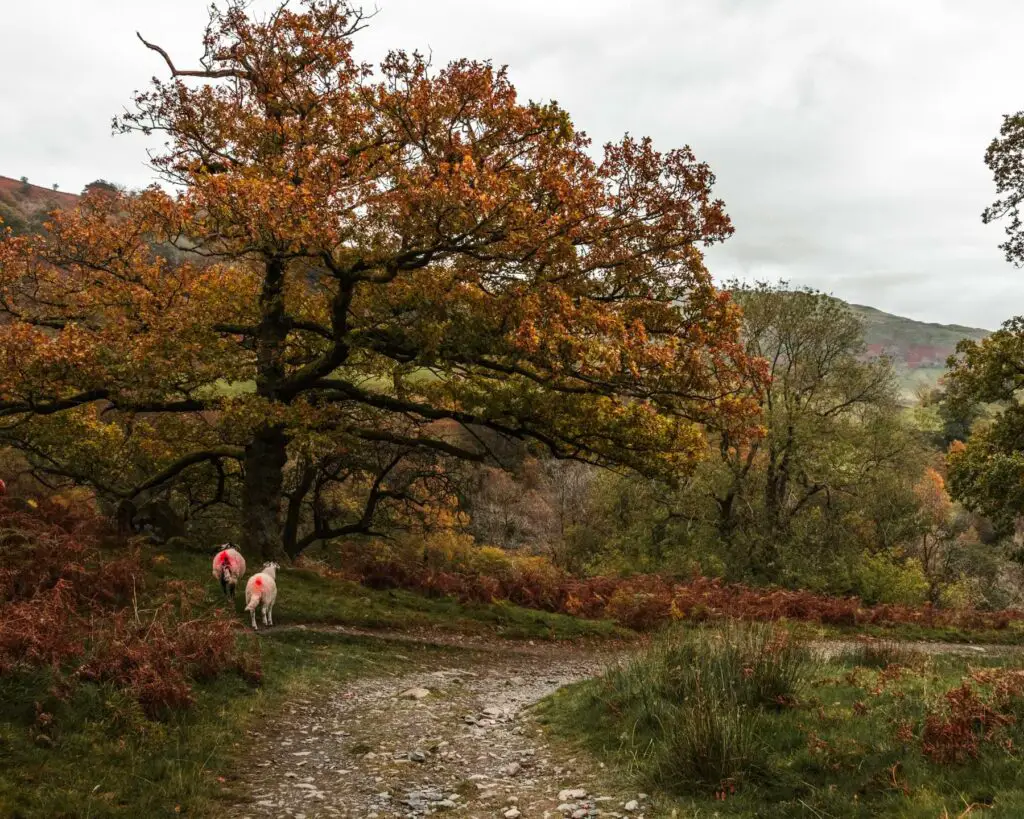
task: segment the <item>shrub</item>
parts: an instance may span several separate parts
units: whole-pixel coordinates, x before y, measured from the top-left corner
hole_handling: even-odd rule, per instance
[[[987,612],[973,608],[941,609],[930,605],[886,604],[867,606],[857,597],[840,598],[812,592],[729,584],[717,578],[695,577],[684,582],[657,575],[574,577],[542,557],[476,545],[471,537],[447,531],[386,541],[344,543],[337,547],[334,556],[341,576],[374,588],[402,588],[426,594],[452,596],[464,602],[485,603],[503,601],[547,611],[612,620],[630,629],[651,630],[674,620],[737,619],[768,622],[785,619],[839,626],[915,624],[928,627],[952,627],[968,629],[1004,629],[1014,620],[1024,620],[1024,612],[1013,610]],[[910,601],[921,599],[922,577],[914,562],[897,567],[887,557],[865,563],[875,574],[877,594]],[[883,592],[878,584],[888,584]]]
[[[908,605],[920,605],[928,599],[929,582],[919,560],[912,558],[902,562],[886,554],[864,555],[857,562],[854,568],[854,576],[857,588],[861,589],[866,600],[873,603],[884,602]]]

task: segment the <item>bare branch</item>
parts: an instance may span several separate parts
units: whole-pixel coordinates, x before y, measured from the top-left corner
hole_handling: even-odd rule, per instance
[[[137,38],[149,49],[156,52],[162,56],[174,77],[181,77],[186,76],[212,79],[230,77],[241,79],[249,79],[250,75],[246,72],[235,69],[199,70],[180,70],[176,68],[167,52],[162,48],[145,40],[138,31]]]

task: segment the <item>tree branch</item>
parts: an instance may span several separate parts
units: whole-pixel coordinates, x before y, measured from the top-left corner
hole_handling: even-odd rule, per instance
[[[176,68],[167,52],[162,48],[145,40],[138,31],[137,38],[149,49],[161,55],[169,68],[173,77],[179,77],[186,76],[212,79],[230,77],[241,79],[250,79],[250,73],[236,69],[200,70],[180,70]]]
[[[173,478],[190,466],[207,461],[219,460],[223,458],[232,458],[238,460],[244,457],[245,451],[243,447],[229,446],[223,446],[188,454],[174,462],[157,474],[135,488],[128,495],[133,498],[162,484]]]

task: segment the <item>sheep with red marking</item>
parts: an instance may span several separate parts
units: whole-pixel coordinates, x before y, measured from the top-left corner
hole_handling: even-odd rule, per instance
[[[224,543],[213,560],[213,577],[220,582],[225,597],[234,598],[236,585],[244,576],[246,569],[246,564],[242,555],[229,543]]]
[[[258,630],[256,619],[256,609],[261,605],[263,621],[265,626],[273,626],[272,609],[277,597],[276,571],[279,567],[277,563],[272,562],[264,565],[262,571],[252,576],[247,583],[245,592],[246,598],[246,610],[250,613],[253,630]]]

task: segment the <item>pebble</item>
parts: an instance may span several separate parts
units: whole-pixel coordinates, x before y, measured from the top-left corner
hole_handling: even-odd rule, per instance
[[[429,696],[431,692],[427,689],[419,687],[415,688],[411,688],[399,694],[399,698],[408,699],[419,701]]]
[[[639,804],[637,800],[631,800],[625,803],[624,808],[627,812],[636,812],[639,808]]]
[[[508,810],[504,812],[503,816],[507,819],[518,819],[522,815],[517,807],[513,807]]]
[[[566,789],[559,792],[558,799],[561,802],[565,802],[578,800],[586,798],[587,792],[585,789],[578,788],[574,789]]]

